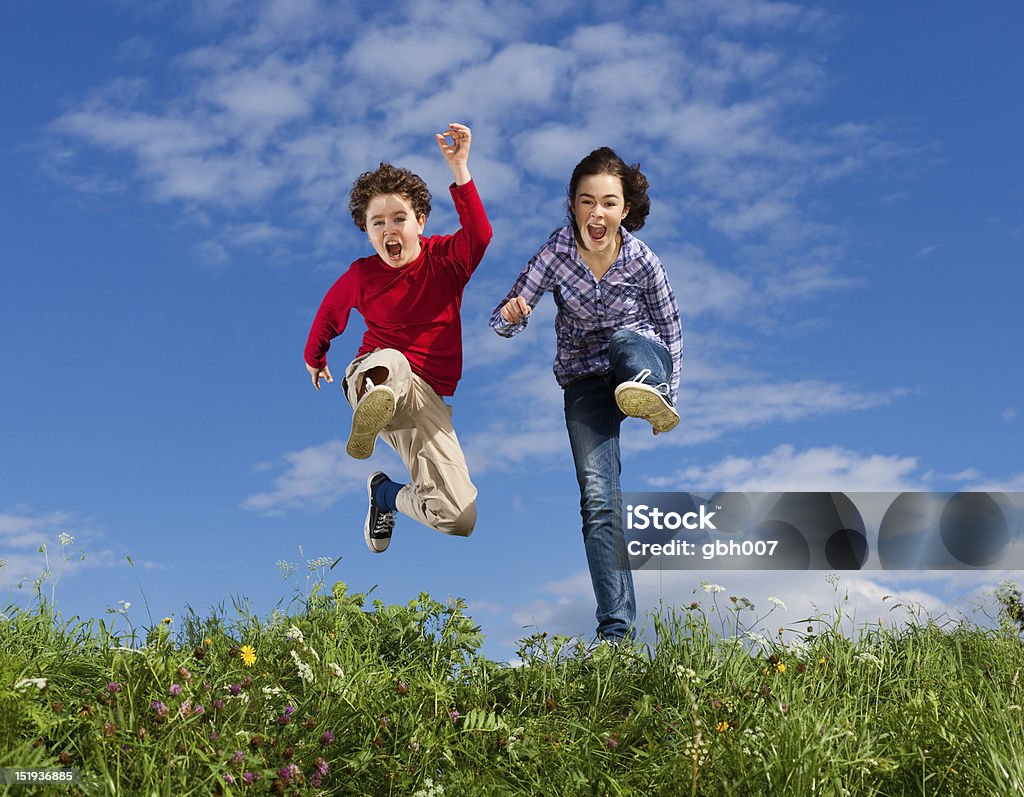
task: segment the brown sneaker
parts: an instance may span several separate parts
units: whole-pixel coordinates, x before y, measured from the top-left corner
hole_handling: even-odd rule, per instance
[[[362,398],[354,409],[350,435],[346,448],[348,454],[354,458],[365,459],[372,455],[378,433],[391,421],[395,414],[396,398],[392,389],[385,385],[373,385],[372,381],[367,380],[367,389]]]
[[[614,395],[618,407],[626,416],[642,418],[650,422],[654,430],[659,433],[670,431],[679,423],[679,416],[667,397],[669,385],[665,384],[654,386],[649,385],[645,381],[652,373],[646,369],[639,373],[631,380],[623,382],[616,387]]]

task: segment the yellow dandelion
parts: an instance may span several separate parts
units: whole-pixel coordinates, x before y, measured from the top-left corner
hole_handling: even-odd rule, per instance
[[[785,673],[787,669],[786,663],[780,661],[776,664],[776,668],[779,673]]]
[[[822,666],[826,664],[826,659],[823,657],[818,659],[818,664]]]
[[[209,636],[204,639],[204,645],[208,647],[212,646],[212,640]]]
[[[729,722],[723,720],[716,725],[716,729],[719,733],[723,733],[729,730],[730,726]]]
[[[255,649],[249,645],[243,645],[240,650],[243,665],[247,667],[253,666],[257,659]]]
[[[170,617],[164,617],[162,621],[163,625],[167,625],[173,622],[172,618]]]

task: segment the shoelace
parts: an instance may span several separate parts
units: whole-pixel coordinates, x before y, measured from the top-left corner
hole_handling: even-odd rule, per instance
[[[371,532],[371,536],[375,537],[384,536],[388,536],[393,530],[395,523],[395,517],[393,512],[388,512],[384,510],[380,510],[377,516],[376,522]]]
[[[652,375],[652,370],[644,368],[629,381],[641,383],[646,385],[646,379]],[[650,386],[667,398],[669,394],[670,388],[668,382]]]

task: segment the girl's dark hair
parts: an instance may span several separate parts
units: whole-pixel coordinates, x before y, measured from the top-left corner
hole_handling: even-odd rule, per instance
[[[584,177],[603,174],[609,174],[620,178],[623,188],[624,201],[630,209],[620,225],[631,232],[642,228],[650,211],[650,201],[647,194],[649,184],[647,179],[640,170],[640,164],[627,165],[610,147],[602,147],[593,151],[577,164],[572,174],[568,188],[567,210],[574,227],[578,227],[572,209],[579,182]]]
[[[381,162],[379,168],[372,172],[366,172],[354,181],[348,204],[354,222],[360,230],[366,231],[366,213],[369,202],[377,195],[395,194],[403,197],[409,201],[417,218],[429,215],[431,208],[431,196],[424,181],[417,175],[405,168],[396,167],[386,162]]]

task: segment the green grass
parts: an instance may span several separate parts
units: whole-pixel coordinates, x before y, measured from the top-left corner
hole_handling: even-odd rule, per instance
[[[213,794],[520,795],[994,795],[1024,794],[1023,648],[1006,605],[1001,630],[917,619],[897,629],[862,628],[852,635],[839,632],[840,615],[803,621],[785,637],[749,635],[740,619],[755,614],[743,597],[720,602],[712,591],[686,608],[667,608],[650,619],[649,646],[599,648],[590,655],[577,640],[538,634],[521,641],[520,667],[489,661],[480,654],[481,634],[458,600],[441,603],[424,594],[404,605],[387,605],[318,580],[309,594],[263,620],[238,607],[230,619],[222,609],[143,629],[113,630],[129,618],[64,621],[41,595],[33,608],[8,606],[0,620],[0,767],[74,767],[83,777],[76,786],[7,786],[10,794],[209,795]],[[256,651],[251,668],[242,661],[243,645]]]

